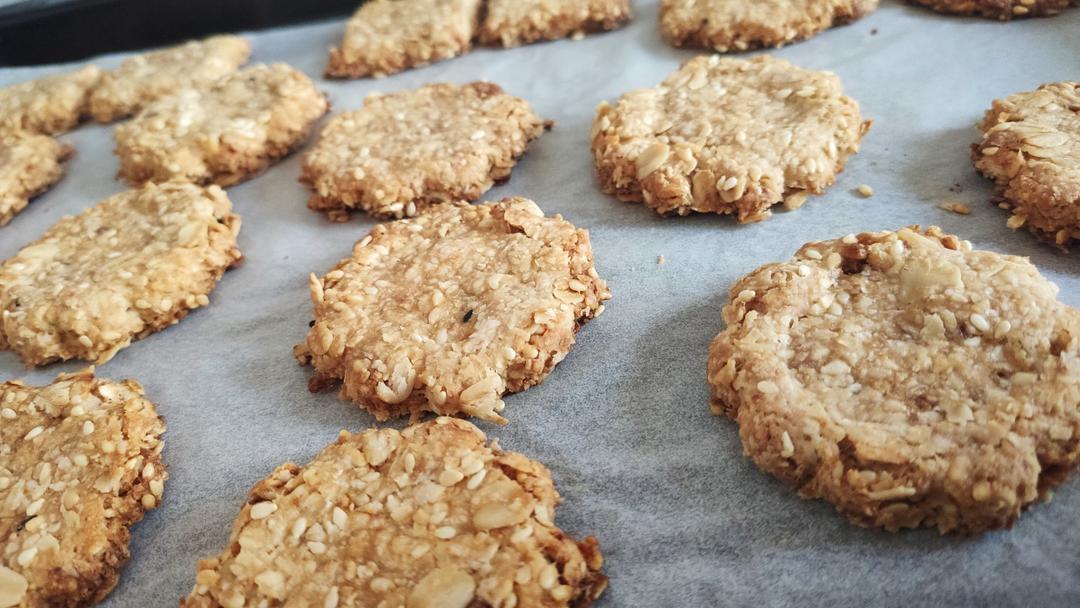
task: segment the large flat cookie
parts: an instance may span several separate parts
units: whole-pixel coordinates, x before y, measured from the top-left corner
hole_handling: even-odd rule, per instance
[[[333,219],[347,219],[349,210],[359,209],[381,218],[411,216],[433,204],[454,200],[477,200],[498,181],[507,179],[517,158],[523,154],[531,141],[544,131],[545,123],[524,100],[504,93],[499,86],[479,81],[465,85],[433,84],[414,90],[379,96],[369,96],[361,109],[339,115],[324,128],[318,142],[306,156],[301,179],[315,190],[307,205],[314,210],[327,212]]]
[[[926,6],[938,12],[967,15],[977,15],[988,18],[1006,21],[1016,18],[1037,17],[1046,17],[1059,14],[1069,7],[1076,4],[1076,0],[911,0],[912,2]]]
[[[100,79],[101,69],[91,65],[74,72],[52,75],[6,87],[0,89],[0,131],[23,130],[36,133],[53,134],[73,129],[89,111],[88,101],[91,90]]]
[[[999,199],[1014,213],[1008,222],[1010,228],[1025,226],[1063,246],[1080,237],[1080,83],[1067,81],[1043,85],[1037,90],[1017,94],[994,102],[980,125],[983,139],[972,147],[972,157],[977,169],[996,182]]]
[[[540,41],[580,36],[587,33],[613,30],[628,24],[632,17],[630,0],[487,0],[486,12],[478,34],[478,39],[482,44],[514,47]]]
[[[331,77],[354,78],[373,76],[383,76],[457,56],[469,50],[476,31],[481,0],[370,0],[363,3],[347,23],[344,37],[339,47],[331,49],[326,74]]]
[[[1064,480],[1080,456],[1080,312],[1058,301],[1056,288],[1024,258],[972,250],[970,244],[932,228],[856,235],[804,245],[790,262],[766,265],[735,283],[722,316],[727,326],[711,344],[707,365],[714,411],[735,418],[746,453],[763,469],[795,487],[805,498],[825,498],[856,524],[894,529],[925,526],[966,533],[1010,526],[1020,513]]]
[[[58,141],[48,136],[22,132],[0,133],[0,226],[7,225],[13,217],[27,206],[31,199],[41,194],[62,178],[64,174],[66,161],[72,156],[74,149],[69,145]]]
[[[588,607],[606,586],[599,546],[594,538],[575,541],[553,524],[558,496],[547,468],[524,456],[486,445],[484,434],[466,421],[442,418],[404,429],[369,430],[356,436],[345,432],[304,467],[287,462],[254,487],[234,526],[228,547],[221,555],[200,561],[193,591],[180,605],[185,608],[211,608],[245,606],[348,606],[352,607],[463,608],[470,606]]]
[[[127,58],[116,70],[104,73],[100,83],[95,87],[90,97],[89,106],[93,118],[100,122],[109,122],[132,115],[154,100],[188,87],[204,87],[227,75],[235,72],[250,57],[250,46],[241,36],[221,35]]]
[[[831,185],[871,124],[863,120],[856,102],[843,94],[840,80],[834,73],[803,70],[783,60],[761,55],[749,60],[703,56],[689,60],[657,87],[632,91],[623,95],[614,106],[603,102],[597,111],[592,133],[592,148],[602,189],[628,201],[641,201],[662,214],[685,215],[695,211],[736,215],[739,222],[759,221],[771,215],[770,207],[782,201],[790,208],[799,207],[809,194],[820,194]]]
[[[450,415],[460,413],[502,423],[503,393],[520,391],[540,382],[569,351],[579,326],[602,312],[602,303],[611,296],[595,269],[588,234],[558,216],[546,217],[532,201],[519,198],[472,206],[459,202],[438,206],[414,218],[379,225],[353,248],[353,253],[322,278],[310,277],[315,320],[305,342],[294,349],[301,364],[310,363],[316,371],[309,385],[313,391],[342,381],[341,396],[371,411],[379,420],[409,414],[415,418],[427,411]]]
[[[121,162],[119,176],[134,185],[149,181],[160,182],[177,179],[203,184],[231,185],[253,177],[300,145],[306,138],[316,122],[329,108],[326,98],[306,75],[285,64],[253,66],[219,80],[211,87],[200,89],[188,88],[150,103],[133,119],[116,127],[116,150]]]
[[[713,49],[720,52],[741,51],[766,47],[777,47],[809,38],[833,26],[849,22],[876,10],[879,0],[662,0],[660,11],[660,26],[665,39],[675,46]]]
[[[75,358],[104,363],[131,342],[178,322],[191,310],[208,304],[208,296],[225,270],[238,263],[242,257],[235,244],[241,218],[231,213],[231,203],[219,187],[204,188],[184,183],[172,183],[119,193],[76,216],[64,217],[43,236],[0,265],[0,349],[14,350],[28,366]]]
[[[129,528],[160,503],[167,474],[161,459],[164,425],[138,383],[128,380],[119,383],[96,379],[90,370],[60,377],[47,387],[33,387],[14,380],[0,385],[0,607],[89,606],[105,598],[117,583],[120,571],[129,556]]]

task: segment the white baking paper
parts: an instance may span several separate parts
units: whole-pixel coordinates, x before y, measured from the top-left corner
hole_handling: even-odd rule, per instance
[[[653,86],[695,52],[667,47],[657,32],[657,2],[638,1],[636,21],[623,31],[509,50],[479,50],[466,56],[380,80],[327,81],[320,78],[328,49],[342,33],[343,20],[251,34],[255,61],[290,63],[318,80],[338,111],[356,109],[368,92],[406,89],[437,81],[491,80],[531,102],[540,114],[557,122],[487,199],[519,194],[591,231],[598,269],[615,294],[605,313],[581,330],[576,347],[542,385],[507,398],[507,427],[479,424],[491,437],[550,466],[563,497],[556,521],[573,536],[596,535],[604,551],[610,586],[599,606],[1080,606],[1080,489],[1075,479],[1021,517],[1013,530],[957,539],[928,531],[893,534],[853,527],[824,502],[803,500],[743,458],[735,424],[709,413],[705,368],[707,344],[721,328],[719,312],[734,279],[765,263],[788,258],[803,242],[913,224],[936,224],[985,248],[1028,256],[1060,287],[1063,301],[1080,307],[1080,251],[1067,256],[1026,233],[1005,228],[1006,213],[989,203],[993,186],[973,170],[968,154],[976,122],[993,99],[1056,80],[1080,79],[1080,9],[1058,17],[1008,23],[943,16],[898,2],[884,0],[878,13],[774,53],[804,67],[836,71],[874,126],[834,187],[795,212],[778,211],[769,221],[740,227],[729,217],[661,218],[642,205],[623,203],[598,192],[588,141],[595,106],[631,88]],[[227,273],[205,307],[173,327],[131,345],[98,371],[103,377],[138,379],[167,421],[165,460],[170,473],[163,504],[133,529],[132,559],[104,607],[174,606],[193,586],[196,559],[221,551],[249,488],[285,459],[304,463],[345,428],[358,431],[374,424],[373,418],[331,392],[313,395],[305,388],[309,372],[293,360],[290,348],[305,336],[310,318],[306,275],[327,272],[374,223],[362,215],[338,225],[307,209],[298,153],[251,181],[228,190],[244,225],[239,239],[247,263]],[[111,126],[88,125],[62,137],[78,148],[66,179],[0,230],[0,259],[6,259],[64,215],[76,213],[118,190]],[[75,362],[27,372],[12,353],[0,353],[0,376],[43,384]],[[0,85],[28,79],[63,67],[0,70]],[[968,203],[974,212],[964,217],[937,208],[944,199]],[[864,182],[876,191],[870,200],[853,193]],[[97,62],[111,68],[122,58],[110,55]]]

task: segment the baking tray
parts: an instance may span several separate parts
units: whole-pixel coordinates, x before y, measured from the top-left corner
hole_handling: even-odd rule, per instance
[[[506,399],[507,427],[479,423],[489,436],[550,466],[564,499],[556,520],[569,534],[599,538],[611,583],[599,606],[1080,606],[1080,485],[1074,479],[1021,517],[1013,529],[968,539],[923,531],[894,534],[854,527],[821,501],[805,501],[744,459],[735,424],[709,414],[705,366],[707,346],[722,326],[719,311],[734,280],[766,262],[787,259],[803,242],[914,224],[936,224],[985,248],[1028,256],[1060,287],[1063,301],[1080,307],[1080,260],[1005,227],[1006,213],[989,203],[993,186],[974,172],[967,154],[976,122],[993,99],[1080,74],[1080,9],[1049,19],[1007,23],[944,16],[886,0],[878,13],[773,53],[806,67],[836,71],[874,126],[834,187],[795,212],[778,212],[766,222],[742,226],[723,216],[660,218],[642,205],[622,203],[597,191],[588,139],[595,106],[631,88],[653,86],[695,52],[670,48],[658,37],[656,2],[636,2],[637,20],[623,31],[509,50],[488,50],[381,80],[323,81],[337,112],[357,108],[367,93],[412,88],[430,82],[488,79],[531,101],[540,115],[557,121],[487,199],[521,194],[591,231],[598,269],[615,294],[604,314],[584,327],[573,350],[543,384]],[[103,377],[139,379],[168,422],[164,458],[170,472],[163,504],[133,528],[132,559],[105,607],[173,606],[193,585],[196,559],[221,551],[249,488],[285,459],[304,463],[343,429],[360,430],[375,424],[372,417],[330,393],[307,393],[309,370],[298,366],[289,352],[308,330],[307,274],[327,272],[374,223],[362,216],[338,225],[307,209],[297,154],[228,193],[245,222],[239,239],[247,264],[226,274],[207,306],[172,328],[135,343],[98,371]],[[0,259],[6,259],[65,214],[75,213],[120,190],[110,127],[88,125],[64,137],[79,150],[67,178],[0,231]],[[286,61],[317,78],[344,25],[340,21],[253,33],[254,61]],[[11,353],[0,353],[0,375],[42,384],[77,362],[26,372]],[[0,70],[4,85],[64,68]],[[964,217],[937,208],[944,199],[966,202],[974,212]],[[877,192],[868,200],[853,193],[864,182]],[[99,61],[108,68],[121,59],[112,55]]]

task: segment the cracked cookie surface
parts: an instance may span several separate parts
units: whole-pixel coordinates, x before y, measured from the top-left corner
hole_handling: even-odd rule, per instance
[[[60,142],[49,136],[22,132],[0,133],[0,227],[9,223],[15,215],[27,207],[31,199],[45,192],[64,176],[66,161],[74,154],[74,149],[68,144]]]
[[[801,69],[784,60],[761,56],[748,60],[703,56],[687,61],[658,87],[627,92],[613,105],[601,103],[593,124],[592,149],[602,189],[624,200],[642,202],[662,214],[686,215],[694,211],[736,215],[740,224],[769,218],[772,206],[783,201],[788,208],[798,208],[810,194],[821,194],[835,179],[871,125],[861,117],[858,104],[844,93],[836,74]]]
[[[477,200],[497,182],[508,178],[517,158],[523,155],[530,143],[542,134],[546,125],[525,100],[504,93],[499,86],[479,81],[461,86],[442,83],[392,94],[368,96],[362,108],[336,117],[324,128],[317,142],[306,155],[301,180],[313,188],[308,207],[326,213],[333,219],[346,220],[350,210],[358,209],[382,218],[411,216],[434,204],[455,200]]]
[[[200,184],[232,185],[255,176],[302,144],[317,121],[330,108],[326,98],[306,75],[285,64],[263,65],[259,64],[229,75],[202,89],[188,88],[149,103],[137,116],[115,128],[116,151],[121,163],[119,177],[134,185],[178,179]]]
[[[1025,92],[995,101],[980,124],[984,138],[972,147],[972,158],[976,168],[996,183],[1001,204],[1013,212],[1007,224],[1014,229],[1024,226],[1063,247],[1080,238],[1080,82],[1067,81],[1047,84],[1034,91]]]
[[[363,3],[346,24],[346,29],[341,45],[331,50],[325,75],[342,78],[379,77],[458,56],[469,50],[477,28],[481,0],[370,0]]]
[[[910,228],[894,232],[868,233],[804,245],[789,262],[766,265],[736,282],[723,315],[726,326],[709,347],[708,372],[714,413],[725,413],[737,422],[745,452],[759,467],[795,487],[804,498],[824,498],[856,524],[896,529],[923,526],[964,533],[1009,527],[1025,508],[1046,497],[1075,467],[1080,451],[1080,312],[1058,301],[1056,288],[1024,258],[971,249],[970,244],[932,228],[924,232]]]
[[[928,7],[938,12],[968,15],[977,15],[988,18],[1003,20],[1032,17],[1047,17],[1059,14],[1071,6],[1076,6],[1076,0],[909,0],[915,3]]]
[[[130,380],[118,382],[95,378],[91,370],[60,376],[48,386],[36,387],[13,381],[0,384],[0,606],[19,608],[47,606],[89,606],[103,599],[116,586],[121,569],[129,557],[130,527],[161,502],[167,472],[160,458],[164,425],[138,383]]]
[[[380,420],[408,414],[415,418],[428,411],[447,415],[464,414],[502,423],[503,393],[521,391],[542,381],[568,352],[581,325],[601,312],[610,293],[595,271],[588,233],[557,216],[547,218],[531,200],[515,198],[486,204],[445,203],[413,218],[379,225],[353,248],[352,254],[323,277],[310,276],[315,319],[304,343],[294,349],[299,362],[315,367],[309,386],[315,391],[342,381],[341,396],[372,412]]]
[[[70,130],[76,126],[89,111],[88,102],[90,93],[101,77],[101,71],[98,67],[91,65],[74,72],[56,74],[21,83],[0,88],[0,131],[28,131],[33,133],[54,134]]]
[[[440,418],[401,430],[369,430],[354,436],[345,431],[303,468],[287,462],[254,487],[233,528],[228,551],[199,563],[194,590],[181,604],[184,608],[209,608],[264,604],[357,607],[460,608],[482,606],[588,607],[606,588],[598,542],[591,536],[577,542],[553,524],[559,498],[548,469],[524,456],[487,445],[485,435],[467,421]]]
[[[180,321],[190,310],[209,304],[208,296],[225,270],[239,262],[242,257],[235,244],[241,218],[231,213],[231,204],[223,191],[215,186],[205,188],[186,183],[167,183],[116,194],[78,215],[63,218],[36,241],[21,249],[14,257],[0,264],[0,349],[13,350],[29,366],[76,358],[103,363],[134,341]]]
[[[660,21],[661,31],[667,41],[678,47],[709,48],[720,52],[743,51],[767,47],[777,47],[809,38],[829,28],[861,18],[877,9],[879,0],[663,0],[660,9]]]
[[[632,18],[630,0],[487,0],[486,13],[478,33],[478,38],[481,44],[513,47],[540,41],[582,36],[587,33],[613,30],[625,26]]]
[[[250,57],[250,46],[241,36],[220,35],[127,58],[115,71],[106,71],[90,96],[88,109],[95,120],[101,122],[111,122],[134,114],[150,102],[185,88],[209,86],[220,78],[235,72]]]

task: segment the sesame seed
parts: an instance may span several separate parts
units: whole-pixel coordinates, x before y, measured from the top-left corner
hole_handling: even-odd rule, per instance
[[[250,511],[250,518],[256,520],[263,519],[269,516],[277,510],[278,506],[274,503],[270,501],[264,501],[252,505]]]
[[[866,184],[862,184],[858,186],[857,191],[861,196],[865,198],[869,198],[873,196],[874,192],[871,186]]]

